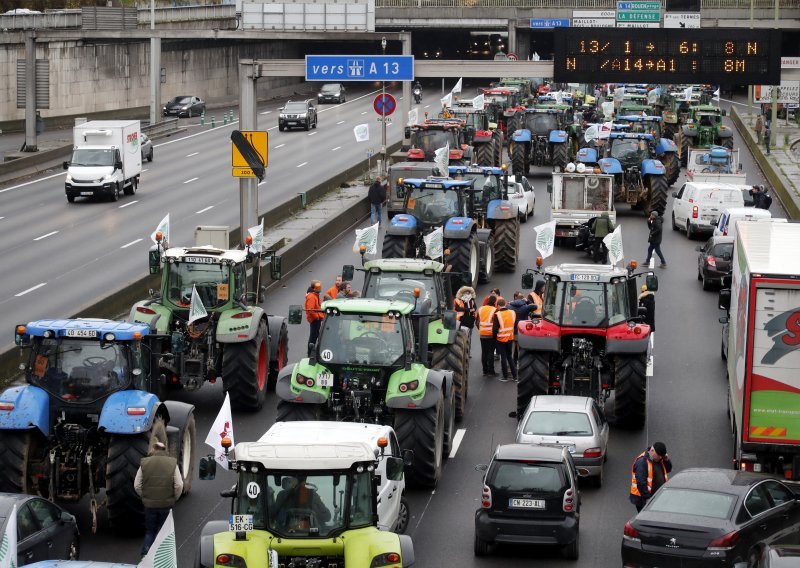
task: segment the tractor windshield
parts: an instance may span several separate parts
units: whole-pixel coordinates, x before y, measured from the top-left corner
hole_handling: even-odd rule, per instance
[[[498,105],[503,106],[508,102],[508,96],[503,94],[488,94],[488,93],[484,95],[484,99],[485,103],[494,103]]]
[[[180,307],[189,307],[192,297],[194,287],[206,309],[218,308],[229,302],[231,292],[229,288],[231,267],[220,263],[180,262],[169,264],[169,271],[167,282],[167,294],[169,301]],[[240,294],[244,284],[244,278],[242,266],[234,265],[235,283],[234,298]]]
[[[388,367],[394,365],[406,352],[412,350],[412,345],[405,343],[412,340],[409,332],[404,333],[400,318],[396,313],[378,314],[356,314],[339,312],[328,314],[323,323],[319,343],[319,358],[322,364],[347,364],[368,365]]]
[[[547,135],[550,131],[559,129],[557,117],[555,114],[547,114],[536,113],[530,114],[526,117],[526,126],[534,135],[538,136]]]
[[[699,125],[709,127],[715,126],[720,120],[719,115],[711,113],[699,113],[696,118]]]
[[[428,301],[432,307],[438,306],[438,297],[433,276],[427,276],[420,273],[383,272],[376,274],[370,274],[365,297],[386,300],[402,300],[413,304],[415,300],[413,292],[415,288],[419,288],[420,294],[418,302]]]
[[[95,340],[60,338],[35,338],[28,367],[29,382],[63,401],[76,404],[93,402],[129,386],[130,378],[128,353],[125,345],[111,342],[101,343]]]
[[[605,327],[629,320],[629,308],[625,283],[608,284],[579,280],[548,284],[545,294],[543,312],[544,318],[560,325],[579,327]],[[594,275],[574,274],[575,278],[588,278]]]
[[[426,156],[433,156],[436,150],[445,147],[449,142],[451,150],[457,147],[451,133],[443,130],[422,130],[415,133],[413,145],[417,148],[421,149],[425,152]]]
[[[454,190],[447,190],[423,188],[413,188],[407,197],[406,208],[408,213],[414,215],[421,223],[429,225],[441,225],[449,218],[460,215],[458,193]]]
[[[638,166],[641,162],[649,157],[647,142],[644,140],[622,138],[613,140],[610,156],[619,160],[624,167]]]
[[[348,471],[330,472],[263,471],[263,467],[256,465],[240,469],[235,510],[237,514],[253,515],[253,530],[267,530],[281,536],[295,538],[330,538],[349,528],[367,527],[372,523],[375,497],[370,472],[352,473]]]

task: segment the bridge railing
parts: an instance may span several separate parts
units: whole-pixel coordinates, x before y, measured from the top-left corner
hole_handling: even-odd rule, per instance
[[[0,15],[0,30],[16,30],[50,28],[81,28],[81,14],[79,10],[77,11],[51,12],[38,14]]]
[[[418,8],[422,7],[439,8],[455,8],[484,7],[502,8],[585,9],[612,10],[616,8],[616,0],[375,0],[376,9],[381,8]],[[753,8],[761,10],[774,8],[774,0],[701,0],[703,9],[749,9],[752,3]],[[779,0],[781,8],[795,9],[800,8],[800,0]],[[662,11],[666,9],[666,0],[661,0]]]
[[[162,8],[155,8],[154,13],[154,19],[156,23],[161,23],[200,20],[206,20],[234,18],[236,14],[235,4],[224,4],[222,5],[214,5],[182,6]],[[150,24],[150,9],[140,7],[138,11],[138,20],[139,24]]]

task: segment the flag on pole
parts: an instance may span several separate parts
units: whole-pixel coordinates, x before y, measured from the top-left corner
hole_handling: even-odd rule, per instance
[[[616,264],[624,259],[623,247],[621,233],[621,225],[618,225],[613,232],[608,234],[603,238],[603,242],[609,250],[609,259],[611,264]]]
[[[196,289],[196,286],[193,285],[191,298],[190,302],[188,322],[190,325],[195,321],[202,318],[207,317],[208,314],[200,297]]]
[[[720,100],[720,88],[719,86],[713,94],[715,100],[719,102]]]
[[[625,87],[617,87],[614,91],[613,98],[614,102],[620,102],[624,100]]]
[[[443,227],[440,226],[428,235],[423,237],[426,249],[426,256],[432,260],[443,256],[444,247],[443,244]]]
[[[536,237],[535,246],[544,259],[552,255],[554,250],[556,223],[555,219],[552,221],[542,224],[534,228],[536,232]]]
[[[660,94],[657,89],[651,89],[647,94],[647,104],[649,105],[653,105],[657,103],[659,95]]]
[[[693,88],[690,84],[684,91],[684,100],[690,101],[692,98],[692,94]]]
[[[473,109],[478,110],[483,110],[485,106],[485,99],[484,94],[481,94],[472,99],[472,103]]]
[[[418,121],[418,110],[419,109],[415,108],[408,112],[408,125],[411,126],[417,123]]]
[[[355,232],[356,236],[354,245],[353,246],[353,252],[360,253],[360,248],[363,244],[366,248],[365,254],[377,254],[377,247],[379,224],[377,223],[362,229],[356,229]]]
[[[614,103],[610,101],[605,102],[601,103],[601,107],[604,117],[606,120],[610,119],[613,115]]]
[[[161,242],[168,243],[169,241],[169,233],[170,229],[169,212],[162,220],[157,227],[150,237],[153,243],[157,245],[156,237],[156,233],[161,232],[163,237],[163,241]]]
[[[178,568],[177,552],[173,514],[171,510],[167,518],[158,533],[146,556],[138,563],[138,568]]]
[[[360,124],[355,126],[353,130],[356,142],[363,142],[369,140],[369,124]]]
[[[448,141],[445,147],[440,148],[435,151],[434,163],[436,164],[439,171],[439,175],[445,177],[449,174],[449,154],[450,150]]]
[[[563,93],[559,90],[554,93],[553,96],[557,104],[562,104],[563,100]]]
[[[214,421],[205,441],[206,444],[214,449],[215,461],[224,468],[228,470],[228,461],[221,443],[223,438],[228,438],[231,442],[231,447],[234,447],[235,443],[229,393],[226,393],[222,406],[217,416]]]
[[[249,248],[258,253],[261,253],[263,247],[264,237],[263,217],[260,224],[256,226],[252,227],[248,229],[248,233],[252,239],[252,244]]]
[[[16,568],[17,564],[17,506],[14,504],[7,520],[4,532],[0,541],[0,568]]]
[[[459,78],[459,79],[456,84],[451,91],[452,94],[461,93],[462,89],[462,78]]]
[[[440,101],[443,107],[445,107],[449,108],[452,106],[453,94],[451,91],[450,93],[444,97],[440,99]]]

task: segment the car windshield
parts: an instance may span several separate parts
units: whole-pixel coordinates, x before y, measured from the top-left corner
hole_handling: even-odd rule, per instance
[[[74,150],[70,164],[71,166],[94,167],[113,166],[115,162],[115,158],[117,154],[115,149],[85,149],[79,148]]]
[[[369,526],[372,522],[374,495],[370,473],[330,472],[310,472],[276,471],[265,472],[259,467],[241,469],[235,506],[236,514],[253,515],[253,530],[268,530],[284,537],[301,538],[328,538],[346,529]],[[261,470],[253,473],[251,469]]]
[[[394,365],[406,352],[405,341],[411,338],[404,336],[401,320],[396,313],[378,314],[355,314],[335,312],[328,314],[324,321],[319,341],[319,358],[323,364],[352,364],[381,366],[385,367]]]
[[[617,324],[629,318],[629,308],[625,283],[607,284],[580,280],[584,278],[592,279],[595,275],[587,274],[572,274],[576,281],[549,283],[545,291],[543,312],[544,318],[560,325],[583,327],[594,327]]]
[[[643,160],[649,157],[647,141],[643,140],[622,138],[614,140],[611,147],[611,157],[617,159],[626,164],[639,164]]]
[[[383,273],[370,275],[365,297],[388,300],[401,300],[413,303],[415,299],[413,294],[414,288],[419,288],[420,294],[419,301],[429,300],[432,307],[438,306],[438,299],[434,282],[433,276],[426,276],[420,273]]]
[[[523,429],[524,433],[530,435],[553,436],[593,436],[593,431],[589,418],[586,413],[580,412],[546,411],[534,411],[529,416]]]
[[[508,460],[498,460],[493,463],[487,476],[487,482],[493,488],[504,492],[529,491],[533,493],[555,493],[560,491],[565,484],[561,465],[556,463],[551,464],[519,462]]]
[[[526,127],[535,135],[544,135],[553,130],[558,130],[559,127],[557,118],[555,114],[547,114],[535,113],[527,116],[526,121]]]
[[[95,340],[63,338],[36,338],[29,363],[29,382],[68,403],[89,403],[104,397],[113,392],[127,388],[131,376],[126,346],[111,342],[103,344]]]
[[[217,308],[227,303],[230,297],[229,283],[230,279],[230,269],[229,265],[189,262],[169,263],[169,272],[167,282],[168,299],[173,303],[181,307],[189,307],[192,299],[193,288],[196,289],[204,308]]]
[[[414,132],[414,147],[422,149],[426,155],[432,155],[437,149],[445,147],[449,142],[451,150],[456,148],[453,136],[450,132],[439,130],[426,130]]]
[[[324,84],[321,89],[322,92],[330,93],[339,92],[340,90],[340,85],[338,84]]]
[[[300,102],[288,102],[284,108],[284,112],[299,113],[305,113],[307,110],[307,104]]]
[[[424,188],[414,188],[408,195],[406,205],[407,212],[415,216],[420,222],[430,225],[440,225],[448,218],[460,215],[458,195],[455,190],[447,190]]]
[[[171,104],[179,104],[183,105],[191,103],[191,97],[189,96],[179,96],[181,97],[176,97],[172,99]]]
[[[657,491],[649,503],[647,511],[672,514],[681,514],[722,519],[729,519],[736,500],[736,496],[731,494],[700,490],[677,488],[666,486]]]

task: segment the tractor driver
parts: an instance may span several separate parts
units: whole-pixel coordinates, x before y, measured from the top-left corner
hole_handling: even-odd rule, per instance
[[[281,482],[282,489],[275,499],[273,518],[278,527],[287,531],[300,531],[307,532],[314,528],[319,529],[320,525],[331,520],[331,513],[317,493],[315,488],[306,483],[306,476],[299,475],[297,476],[284,476]]]

